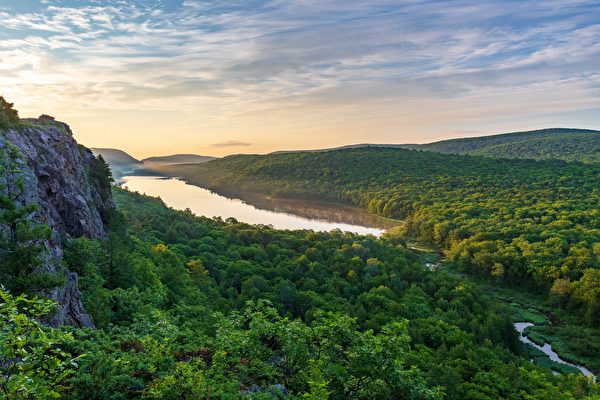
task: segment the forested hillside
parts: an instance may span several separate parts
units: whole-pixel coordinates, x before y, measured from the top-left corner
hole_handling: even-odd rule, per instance
[[[206,162],[215,159],[216,157],[196,155],[194,154],[175,154],[176,155],[150,157],[143,159],[142,162],[146,164],[146,166],[154,164],[176,164],[191,163],[189,164]]]
[[[79,355],[77,368],[67,368],[62,384],[53,383],[55,391],[71,399],[205,399],[212,398],[235,399],[460,399],[539,398],[591,399],[600,392],[598,386],[576,375],[555,376],[529,362],[530,355],[518,343],[508,310],[462,279],[423,268],[418,253],[385,241],[338,232],[282,231],[230,221],[212,220],[168,209],[158,200],[118,190],[114,195],[121,213],[113,215],[110,225],[112,232],[104,242],[78,238],[66,248],[66,265],[80,274],[85,303],[99,330],[74,330],[57,342],[64,360]]]
[[[449,155],[411,150],[367,147],[318,153],[291,153],[260,156],[232,156],[197,166],[188,166],[168,170],[193,182],[216,189],[253,191],[280,196],[317,199],[349,203],[363,207],[374,213],[407,221],[399,234],[439,248],[460,270],[551,294],[561,304],[567,304],[595,327],[600,324],[600,213],[600,170],[597,166],[553,160],[543,161],[493,159],[481,157]]]
[[[122,150],[107,148],[92,148],[91,150],[97,155],[102,157],[110,166],[113,176],[118,180],[124,176],[133,173],[133,171],[143,168],[143,163]]]
[[[556,375],[529,362],[540,355],[519,345],[509,310],[460,277],[424,268],[419,253],[398,245],[394,236],[383,240],[340,232],[280,231],[267,227],[193,216],[190,212],[168,210],[160,200],[115,189],[117,211],[105,215],[110,234],[104,239],[77,238],[65,243],[64,267],[78,275],[84,303],[98,329],[63,328],[59,330],[41,327],[38,318],[52,311],[52,306],[41,299],[31,300],[0,290],[3,358],[0,389],[6,398],[40,398],[95,399],[332,399],[474,399],[529,398],[594,399],[600,388],[580,375]],[[546,361],[550,367],[563,373],[578,372]]]
[[[463,277],[426,267],[423,252],[408,249],[403,241],[412,237],[444,249],[459,267],[513,281],[523,275],[540,287],[552,283],[552,291],[593,326],[597,326],[598,248],[597,170],[582,164],[491,161],[487,159],[388,149],[360,149],[314,154],[287,154],[265,157],[232,157],[208,163],[202,177],[224,187],[269,191],[276,194],[355,202],[373,212],[408,219],[400,235],[391,233],[381,239],[341,232],[285,231],[228,220],[210,219],[170,209],[158,199],[110,187],[111,173],[105,162],[74,142],[68,126],[47,117],[22,123],[14,112],[7,128],[0,126],[0,277],[0,399],[247,399],[251,400],[436,399],[597,399],[600,387],[571,367],[552,362],[540,352],[519,342],[512,319],[517,311],[521,321],[535,321],[540,314],[500,302]],[[600,360],[596,328],[586,328],[571,340],[587,366],[597,371]],[[74,308],[89,321],[83,324],[64,311]],[[56,304],[47,298],[56,293],[66,304]],[[53,329],[47,324],[62,315]],[[544,326],[532,335],[545,335]],[[9,113],[13,105],[0,103]]]
[[[464,138],[447,140],[421,145],[411,145],[410,148],[453,154],[469,154],[500,158],[545,159],[560,159],[568,161],[578,161],[590,163],[600,163],[600,131],[592,130],[553,128],[533,131],[511,133],[471,138]]]

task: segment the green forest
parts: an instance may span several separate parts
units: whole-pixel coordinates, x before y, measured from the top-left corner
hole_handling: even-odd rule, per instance
[[[423,268],[420,254],[386,239],[337,232],[287,231],[195,216],[189,212],[169,209],[159,200],[115,188],[118,211],[106,217],[112,231],[104,242],[82,238],[71,241],[65,250],[66,267],[79,274],[86,307],[99,329],[41,329],[35,318],[50,311],[46,302],[2,292],[4,357],[27,350],[31,355],[13,372],[17,377],[0,385],[7,398],[127,399],[134,398],[161,399],[476,399],[519,398],[593,399],[600,395],[600,388],[579,374],[556,375],[529,362],[530,353],[519,344],[509,310],[460,277]],[[18,396],[21,388],[48,396]]]
[[[421,145],[410,145],[409,148],[453,154],[468,154],[499,158],[544,159],[561,159],[567,161],[578,161],[590,163],[600,163],[600,131],[579,129],[552,128],[532,131],[510,133],[480,137],[452,139]]]
[[[182,177],[193,183],[223,191],[248,191],[286,197],[315,199],[357,205],[372,213],[404,221],[402,227],[387,234],[401,240],[414,240],[437,249],[456,270],[536,292],[546,293],[559,305],[577,314],[591,326],[600,327],[600,185],[600,168],[598,164],[569,163],[559,160],[542,160],[496,159],[474,156],[441,154],[414,150],[363,147],[329,152],[275,154],[263,156],[231,156],[200,165],[175,166],[162,170]]]
[[[529,321],[538,324],[528,335],[537,342],[560,340],[571,360],[597,371],[600,367],[598,327],[600,322],[598,172],[594,165],[556,161],[497,160],[396,149],[359,148],[329,152],[230,157],[180,169],[200,183],[224,190],[241,190],[354,204],[374,213],[404,221],[402,225],[379,238],[340,232],[289,231],[217,218],[211,219],[168,208],[162,200],[112,187],[116,208],[105,211],[102,217],[109,234],[104,239],[66,238],[62,242],[64,269],[78,274],[84,305],[97,328],[49,327],[43,322],[55,311],[55,304],[38,294],[64,284],[55,275],[38,273],[51,232],[48,226],[30,219],[38,205],[20,203],[13,191],[23,190],[22,178],[0,181],[0,245],[0,399],[298,399],[306,400],[379,399],[599,399],[600,386],[571,367],[553,362],[531,346],[522,345],[512,322]],[[525,293],[541,296],[559,314],[546,316],[509,293],[509,301],[463,274],[482,278],[494,287],[517,287]],[[88,172],[88,178],[106,193],[112,180],[108,165],[99,157]],[[19,169],[19,151],[9,145],[0,155],[0,173],[10,179]],[[450,267],[433,271],[425,265],[433,255],[406,245],[413,240],[441,253]],[[552,321],[557,315],[569,321],[557,331]]]

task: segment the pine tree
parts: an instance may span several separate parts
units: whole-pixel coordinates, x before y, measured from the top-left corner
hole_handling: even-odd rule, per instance
[[[107,198],[111,190],[111,186],[114,181],[113,175],[109,165],[102,156],[103,155],[98,155],[95,161],[89,168],[89,177],[95,185],[99,190],[104,200]]]

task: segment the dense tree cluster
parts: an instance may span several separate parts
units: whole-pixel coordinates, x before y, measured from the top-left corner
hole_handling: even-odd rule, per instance
[[[14,104],[9,102],[4,99],[4,97],[0,96],[0,129],[7,129],[19,126],[20,120],[18,112],[14,107]]]
[[[600,131],[576,129],[553,128],[533,131],[512,133],[471,138],[466,138],[446,140],[429,144],[411,146],[418,149],[453,154],[467,154],[501,158],[540,159],[561,159],[567,161],[578,161],[592,163],[600,163]]]
[[[115,189],[115,197],[121,212],[111,219],[112,232],[105,241],[74,240],[65,251],[67,267],[79,273],[86,306],[100,329],[96,331],[74,330],[75,340],[65,346],[73,355],[84,354],[77,375],[68,381],[72,386],[69,399],[109,399],[142,398],[171,399],[237,398],[256,399],[399,399],[590,398],[599,389],[581,376],[554,376],[517,355],[521,350],[506,307],[498,304],[463,279],[424,269],[418,253],[372,237],[339,232],[281,231],[265,226],[253,226],[230,220],[209,219],[167,209],[159,200]]]
[[[124,399],[133,398],[166,399],[276,399],[442,399],[552,398],[591,399],[600,393],[598,386],[578,375],[555,376],[518,355],[523,352],[512,326],[510,311],[461,278],[423,268],[419,253],[378,238],[339,232],[281,231],[268,227],[194,216],[191,212],[168,210],[160,200],[115,189],[119,211],[107,216],[111,231],[106,240],[75,239],[65,247],[65,266],[78,273],[86,307],[99,328],[95,330],[67,329],[60,331],[40,327],[36,319],[49,312],[48,304],[2,293],[1,314],[2,366],[10,369],[0,373],[0,389],[16,398]]]
[[[411,150],[369,147],[325,152],[276,154],[261,156],[233,156],[195,166],[171,167],[170,172],[174,172],[193,182],[216,189],[254,191],[275,195],[351,203],[365,208],[373,213],[405,221],[400,233],[439,248],[463,271],[551,293],[562,303],[582,314],[592,326],[600,326],[600,284],[598,279],[600,263],[600,169],[596,163],[590,165],[553,160],[542,161],[493,159],[481,157],[438,154]]]

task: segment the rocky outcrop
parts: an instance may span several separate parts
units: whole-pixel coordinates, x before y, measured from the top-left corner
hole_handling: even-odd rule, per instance
[[[18,148],[22,157],[16,162],[20,165],[15,172],[21,175],[25,188],[18,201],[24,204],[36,204],[40,207],[32,217],[38,222],[48,224],[52,230],[51,239],[45,243],[47,250],[42,269],[65,278],[65,284],[44,294],[59,303],[59,309],[49,322],[53,325],[69,324],[76,326],[93,327],[93,322],[84,309],[78,288],[76,274],[66,271],[62,265],[62,242],[71,238],[84,236],[95,239],[103,238],[106,234],[102,217],[105,212],[114,207],[110,186],[95,177],[94,172],[99,166],[96,158],[89,149],[77,144],[68,125],[48,118],[24,120],[25,128],[5,131],[0,134],[0,149],[11,144]]]
[[[93,328],[94,326],[92,319],[86,312],[83,306],[81,293],[78,288],[77,273],[66,273],[66,284],[56,288],[49,293],[49,297],[56,301],[60,306],[56,312],[52,315],[48,321],[49,325],[56,326],[66,324],[78,327],[86,327]]]

